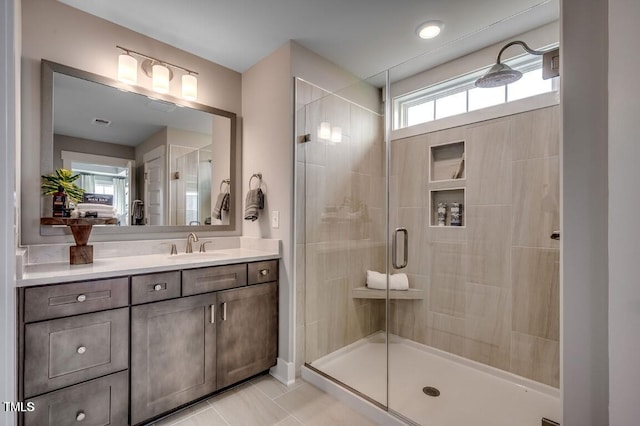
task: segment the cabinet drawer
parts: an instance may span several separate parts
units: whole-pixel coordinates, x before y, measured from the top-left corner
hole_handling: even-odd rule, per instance
[[[55,426],[80,424],[84,426],[127,425],[128,419],[128,377],[127,370],[119,373],[114,374],[34,398],[27,401],[35,403],[35,411],[24,414],[24,426]]]
[[[157,301],[179,297],[181,293],[181,288],[180,271],[170,272],[144,275],[132,276],[131,281],[131,294],[132,304],[138,304]]]
[[[270,261],[266,261],[250,263],[248,265],[248,285],[257,284],[269,282],[278,280],[278,260],[272,260]]]
[[[24,372],[24,392],[26,397],[30,397],[128,368],[129,334],[129,308],[119,309],[29,324],[25,325]]]
[[[247,275],[246,264],[239,264],[237,265],[231,265],[203,268],[187,270],[182,270],[182,290],[183,296],[186,296],[222,290],[246,285],[247,281]]]
[[[128,305],[128,277],[117,278],[38,287],[32,287],[25,289],[25,303],[24,308],[25,322],[31,322],[115,308]]]

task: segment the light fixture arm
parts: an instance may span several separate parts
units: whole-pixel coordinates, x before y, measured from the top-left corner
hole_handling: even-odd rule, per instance
[[[542,55],[547,52],[535,50],[530,48],[525,42],[517,40],[518,41],[513,41],[506,44],[499,52],[497,56],[496,64],[502,63],[501,62],[501,56],[504,51],[508,48],[513,45],[519,45],[528,53],[534,55]]]
[[[195,75],[199,75],[198,73],[192,70],[158,59],[141,53],[121,46],[117,45],[116,44],[116,48],[123,50],[125,53],[130,54],[132,53],[136,55],[150,60],[166,66],[170,66],[184,71],[190,74]]]

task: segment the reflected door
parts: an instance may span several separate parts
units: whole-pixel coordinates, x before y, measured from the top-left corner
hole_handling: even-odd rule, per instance
[[[163,192],[164,182],[164,156],[159,156],[144,162],[145,192],[145,211],[146,221],[148,225],[164,225],[164,196]]]

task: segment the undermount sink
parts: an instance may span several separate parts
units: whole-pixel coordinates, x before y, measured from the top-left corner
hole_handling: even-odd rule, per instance
[[[182,260],[186,260],[190,259],[197,260],[204,260],[224,256],[228,255],[228,253],[219,251],[213,251],[209,252],[185,253],[181,253],[176,255],[172,255],[168,256],[169,259]]]

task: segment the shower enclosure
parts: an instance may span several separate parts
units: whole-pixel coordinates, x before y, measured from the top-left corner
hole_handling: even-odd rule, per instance
[[[394,98],[402,87],[404,68],[400,67],[332,93],[301,79],[296,80],[296,215],[298,308],[301,312],[298,336],[304,368],[342,386],[406,422],[427,425],[506,425],[539,426],[543,417],[559,422],[559,242],[549,237],[559,226],[559,112],[554,92],[515,102],[489,113],[469,113],[400,130],[392,129]]]

